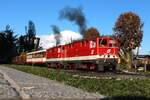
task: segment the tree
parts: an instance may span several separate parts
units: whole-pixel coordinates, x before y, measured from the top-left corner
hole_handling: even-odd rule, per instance
[[[18,39],[17,45],[18,43],[17,48],[18,54],[22,53],[20,52],[25,52],[26,51],[25,47],[26,43],[26,36],[21,35]]]
[[[33,22],[31,21],[29,21],[28,24],[28,29],[27,27],[25,28],[27,33],[26,32],[26,37],[25,35],[27,45],[26,46],[27,51],[29,51],[33,50],[35,46],[34,41],[36,34],[35,26]]]
[[[86,30],[84,35],[84,39],[94,39],[101,36],[100,35],[100,34],[97,29],[92,27],[93,28],[90,28]]]
[[[17,35],[16,34],[15,36],[13,31],[10,27],[10,25],[6,25],[6,29],[0,33],[1,46],[0,47],[0,53],[1,57],[5,63],[10,63],[12,58],[13,57],[17,55],[16,48]]]
[[[6,54],[5,50],[7,50],[6,45],[7,39],[6,41],[5,33],[4,32],[0,32],[0,63],[6,62],[5,61],[5,57],[4,59],[5,56],[5,52]]]
[[[39,46],[39,44],[40,38],[36,37],[36,31],[34,23],[31,21],[29,21],[28,24],[29,25],[25,27],[25,31],[26,35],[21,35],[18,39],[18,50],[17,50],[19,54],[23,52],[29,52],[35,50],[37,50]]]
[[[15,46],[16,46],[17,39],[17,35],[14,35],[14,33],[12,29],[11,30],[10,25],[6,25],[6,30],[4,31],[6,38],[8,42],[9,47],[11,47],[11,48]]]
[[[118,40],[119,46],[121,49],[119,54],[122,61],[123,63],[124,61],[127,65],[127,67],[130,71],[132,64],[132,50],[136,48],[137,47],[139,47],[142,41],[143,33],[142,29],[143,25],[143,23],[141,21],[139,16],[134,13],[130,12],[125,13],[121,14],[117,20],[116,24],[115,22],[114,33],[115,33],[114,35],[117,40]]]

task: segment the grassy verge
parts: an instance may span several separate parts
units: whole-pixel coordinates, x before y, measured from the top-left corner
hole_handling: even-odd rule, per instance
[[[56,80],[61,82],[75,87],[80,88],[86,91],[93,92],[97,92],[103,95],[110,96],[139,96],[150,97],[150,79],[141,80],[137,79],[129,80],[113,80],[115,79],[107,80],[87,79],[75,77],[73,77],[69,74],[66,73],[61,70],[60,73],[58,70],[54,69],[49,69],[42,67],[31,66],[13,65],[4,65],[8,67],[9,67],[25,72],[30,73],[44,77],[48,78],[52,80]]]

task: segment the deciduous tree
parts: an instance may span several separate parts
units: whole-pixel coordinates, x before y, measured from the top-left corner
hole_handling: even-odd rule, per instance
[[[127,65],[128,69],[131,69],[132,63],[132,50],[136,48],[137,47],[139,47],[142,41],[143,33],[142,29],[143,25],[143,23],[142,23],[140,18],[137,14],[130,12],[125,13],[121,14],[117,20],[116,24],[115,22],[114,33],[116,39],[117,39],[121,50],[120,51],[120,56],[123,62],[124,61]]]
[[[97,29],[92,27],[93,28],[90,28],[86,30],[84,35],[84,39],[94,39],[101,36],[100,35],[100,34]]]

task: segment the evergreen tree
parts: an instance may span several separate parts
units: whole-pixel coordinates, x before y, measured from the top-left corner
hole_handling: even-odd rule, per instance
[[[12,58],[13,57],[17,55],[16,48],[17,35],[14,35],[14,33],[12,29],[11,30],[10,25],[7,25],[5,30],[0,33],[0,39],[1,43],[0,50],[0,56],[3,60],[5,63],[10,63]]]
[[[18,50],[19,54],[22,52],[30,52],[36,49],[38,49],[39,45],[40,38],[38,38],[36,37],[36,33],[35,24],[31,21],[29,21],[28,24],[29,25],[25,27],[25,32],[26,34],[25,35],[21,35],[18,39]]]
[[[34,42],[36,34],[35,26],[33,22],[31,21],[29,21],[28,24],[27,32],[25,37],[26,39],[25,38],[26,42],[26,46],[25,44],[27,51],[32,51],[33,50],[35,46]]]

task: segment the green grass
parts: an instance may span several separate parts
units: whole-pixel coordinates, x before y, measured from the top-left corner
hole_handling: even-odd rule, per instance
[[[80,88],[86,91],[93,92],[97,92],[103,95],[108,96],[139,96],[150,97],[150,79],[141,80],[139,79],[135,79],[129,80],[131,79],[123,80],[117,80],[113,79],[109,80],[101,79],[102,80],[94,79],[87,79],[79,77],[74,77],[69,74],[65,73],[63,70],[59,71],[55,69],[48,69],[44,67],[29,66],[15,65],[4,65],[8,67],[9,67],[25,72],[30,73],[44,77],[48,78],[52,80],[56,80],[65,84],[67,84],[75,87]]]

